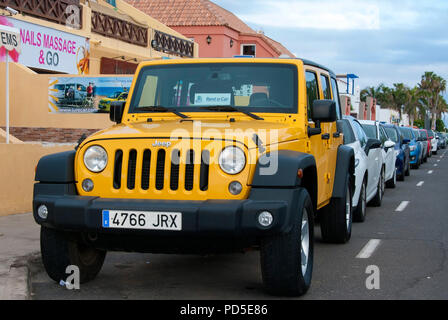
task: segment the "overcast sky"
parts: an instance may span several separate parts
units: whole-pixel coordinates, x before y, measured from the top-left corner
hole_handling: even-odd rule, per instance
[[[420,81],[422,74],[426,71],[433,71],[448,80],[448,0],[440,0],[289,0],[211,0],[235,14],[255,30],[262,30],[269,36],[285,45],[288,49],[299,57],[310,59],[327,66],[337,74],[354,73],[360,77],[358,84],[361,88],[382,83],[389,85],[400,82],[413,86]]]

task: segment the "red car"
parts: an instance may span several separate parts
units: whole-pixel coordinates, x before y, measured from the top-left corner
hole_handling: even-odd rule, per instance
[[[429,136],[428,131],[425,129],[420,129],[420,131],[424,132],[427,138],[427,147],[428,157],[431,157],[432,155],[432,151],[431,140]]]

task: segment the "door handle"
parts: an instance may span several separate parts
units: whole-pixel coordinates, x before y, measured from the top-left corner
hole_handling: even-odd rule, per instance
[[[324,133],[326,134],[322,134],[322,140],[329,140],[330,138],[330,134],[328,133]]]

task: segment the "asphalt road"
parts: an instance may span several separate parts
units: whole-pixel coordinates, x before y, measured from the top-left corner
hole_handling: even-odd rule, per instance
[[[315,261],[312,288],[302,299],[448,299],[448,151],[442,150],[417,170],[413,170],[405,182],[398,182],[397,189],[387,189],[381,208],[368,207],[366,223],[354,224],[352,240],[347,245],[329,245],[321,242],[319,228],[316,229]],[[221,256],[193,256],[109,253],[101,273],[93,282],[81,285],[81,290],[71,291],[50,280],[44,271],[40,260],[36,260],[32,269],[32,287],[34,299],[224,299],[273,299],[262,291],[258,252]],[[366,280],[369,276],[365,270],[370,266],[377,266],[379,271],[379,289],[367,289]]]

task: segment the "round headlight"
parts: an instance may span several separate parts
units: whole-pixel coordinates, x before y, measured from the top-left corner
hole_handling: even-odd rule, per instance
[[[98,173],[104,170],[107,164],[108,160],[107,152],[102,147],[98,146],[91,146],[85,151],[84,156],[84,163],[88,170],[89,170],[95,173]]]
[[[235,175],[241,172],[244,168],[246,164],[246,157],[244,153],[241,149],[237,147],[232,146],[224,149],[221,153],[219,157],[219,164],[221,169],[226,173],[231,175]]]

